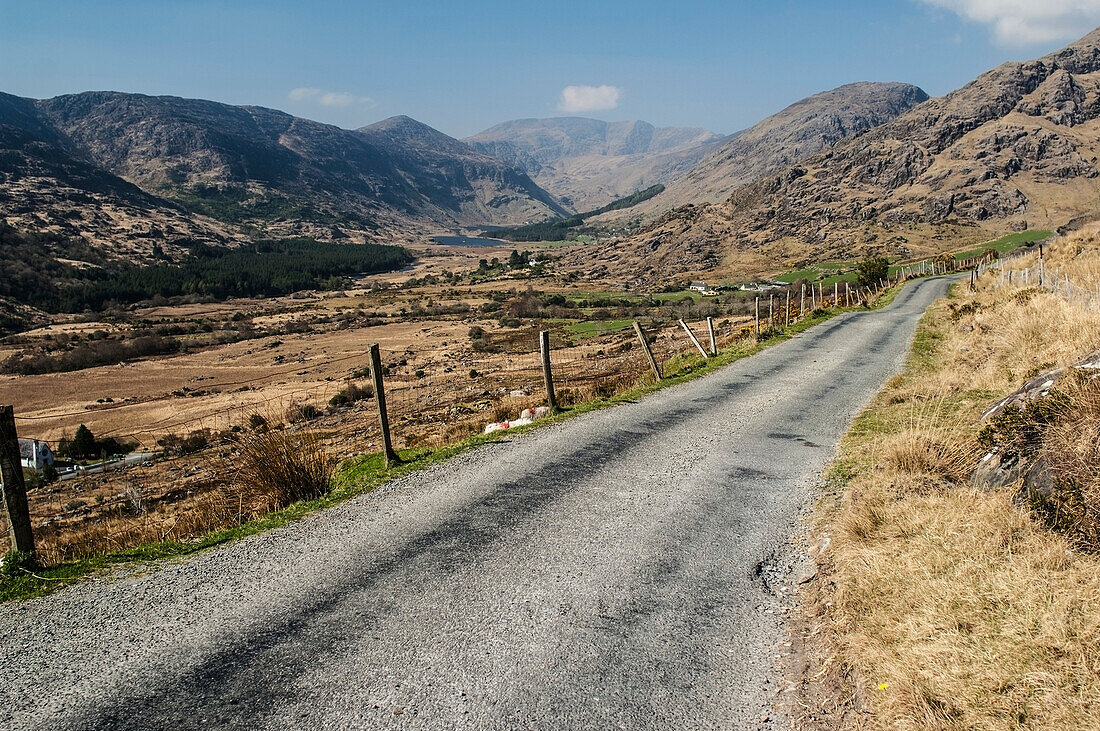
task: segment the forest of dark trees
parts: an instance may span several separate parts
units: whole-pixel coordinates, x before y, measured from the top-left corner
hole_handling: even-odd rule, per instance
[[[374,244],[334,244],[303,238],[259,241],[239,248],[225,248],[196,244],[179,264],[167,261],[147,266],[123,265],[105,261],[97,251],[79,241],[61,240],[51,236],[21,233],[0,223],[0,296],[51,312],[98,311],[111,304],[123,305],[158,297],[194,295],[217,298],[282,295],[306,289],[330,289],[342,287],[346,276],[394,270],[411,262],[414,257],[403,247]],[[96,266],[79,268],[56,261],[61,252],[65,258],[84,260]]]

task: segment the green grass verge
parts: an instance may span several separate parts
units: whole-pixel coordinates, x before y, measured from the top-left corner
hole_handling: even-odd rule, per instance
[[[562,410],[534,424],[486,435],[475,435],[453,444],[435,448],[417,448],[399,451],[402,463],[387,468],[380,454],[347,460],[339,466],[332,491],[323,497],[301,502],[241,525],[213,532],[191,542],[166,541],[150,543],[31,571],[13,568],[9,575],[0,575],[0,602],[23,600],[45,595],[69,583],[118,566],[138,566],[162,560],[184,557],[297,521],[313,513],[369,491],[386,482],[448,460],[454,456],[487,443],[509,438],[546,424],[556,423],[589,412],[636,400],[659,390],[680,384],[714,371],[795,336],[842,313],[867,310],[861,308],[841,308],[828,311],[819,311],[788,327],[766,331],[758,342],[734,344],[719,352],[718,356],[707,359],[696,353],[679,354],[662,365],[662,381],[642,386],[606,399],[587,402]],[[878,309],[891,303],[901,288],[896,286],[886,292],[871,309]]]

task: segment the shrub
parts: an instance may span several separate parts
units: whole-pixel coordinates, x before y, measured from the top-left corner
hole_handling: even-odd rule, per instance
[[[285,411],[285,418],[288,423],[295,424],[314,419],[321,415],[321,412],[314,404],[305,403],[301,404],[293,404]]]
[[[329,400],[330,405],[336,407],[349,405],[358,401],[374,397],[373,385],[360,386],[349,381],[343,389],[342,389]]]
[[[872,257],[859,262],[856,267],[857,279],[857,285],[861,287],[869,287],[877,285],[880,281],[887,278],[889,270],[889,265],[888,260],[884,257]]]
[[[318,435],[311,433],[291,432],[279,430],[267,430],[248,434],[241,439],[235,480],[241,491],[242,501],[246,500],[253,512],[260,514],[285,507],[296,502],[322,496],[330,490],[335,464]]]
[[[1064,532],[1084,548],[1094,551],[1100,550],[1100,382],[1071,382],[1060,387],[1062,398],[1055,401],[1060,403],[1043,435],[1041,453],[1050,469],[1053,488],[1050,498],[1040,499],[1032,494],[1032,507],[1051,527]]]
[[[176,456],[183,456],[201,451],[210,445],[212,438],[211,430],[205,429],[191,431],[186,437],[181,437],[175,434],[168,434],[157,440],[157,444],[163,448],[168,454]]]

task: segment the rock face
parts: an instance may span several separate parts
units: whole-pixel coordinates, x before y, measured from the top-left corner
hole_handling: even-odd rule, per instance
[[[667,181],[687,171],[726,138],[704,129],[672,127],[658,128],[646,122],[634,121],[610,123],[592,119],[571,117],[563,118],[513,120],[497,125],[465,140],[471,147],[525,170],[534,180],[577,212],[594,209],[649,186]]]
[[[70,239],[89,244],[115,259],[137,260],[150,255],[154,246],[158,245],[170,254],[181,252],[183,246],[198,242],[216,245],[230,243],[234,237],[215,222],[190,215],[185,211],[92,163],[85,157],[71,152],[61,135],[37,119],[34,108],[16,98],[0,95],[0,221],[18,230],[49,235],[58,241]],[[64,247],[56,255],[75,256]],[[14,119],[24,126],[18,127],[5,123]]]
[[[1056,415],[1059,405],[1052,396],[1060,379],[1071,377],[1100,378],[1100,350],[1070,367],[1049,370],[1028,380],[1015,391],[997,402],[984,412],[981,419],[986,424],[987,438],[995,443],[982,458],[970,477],[970,485],[979,489],[996,489],[1021,485],[1016,498],[1024,502],[1034,497],[1050,498],[1054,483],[1049,466],[1042,454],[1042,432],[1047,422]]]
[[[1078,216],[1094,212],[1100,196],[1098,157],[1100,150],[1100,33],[1099,29],[1069,47],[1032,62],[1003,64],[949,95],[924,102],[885,124],[846,138],[812,156],[740,188],[719,204],[678,208],[618,249],[623,261],[634,262],[633,277],[646,280],[670,269],[655,269],[630,252],[656,252],[676,271],[694,272],[703,261],[779,251],[808,258],[856,256],[942,250],[948,238],[954,246],[1018,228],[1025,220],[1033,227],[1053,228]]]
[[[0,213],[18,225],[17,208],[35,205],[37,195],[52,188],[70,192],[72,199],[57,216],[101,215],[111,219],[118,207],[144,211],[150,220],[177,228],[189,219],[180,208],[226,222],[266,227],[273,233],[292,233],[311,226],[324,232],[336,224],[367,231],[494,224],[516,224],[561,213],[565,210],[521,171],[409,118],[398,118],[353,131],[298,118],[272,109],[226,105],[209,101],[105,92],[89,92],[36,101],[0,94]],[[202,240],[223,235],[213,221],[196,224],[209,232],[188,231]],[[97,240],[115,237],[118,231],[90,231]]]

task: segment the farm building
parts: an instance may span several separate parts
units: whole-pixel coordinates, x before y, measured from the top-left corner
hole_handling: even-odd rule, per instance
[[[30,469],[42,469],[48,465],[53,465],[55,460],[53,452],[47,443],[40,440],[19,438],[19,446],[21,466]]]

